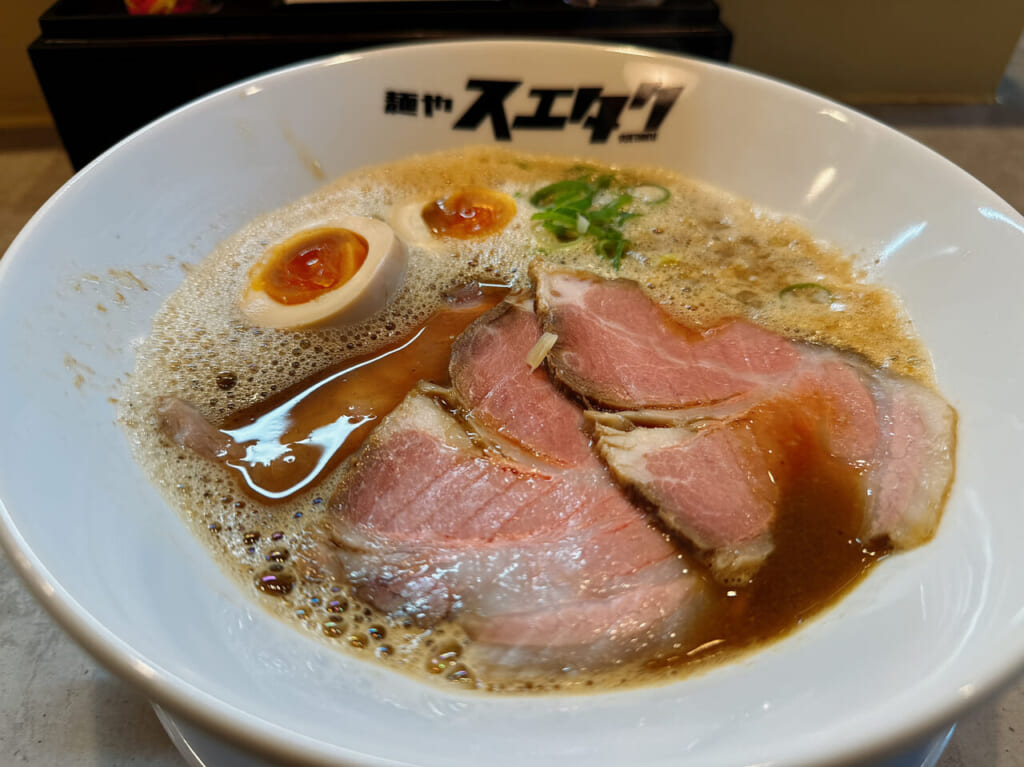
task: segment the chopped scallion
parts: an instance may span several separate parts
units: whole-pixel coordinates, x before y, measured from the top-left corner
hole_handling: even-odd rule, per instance
[[[584,237],[593,238],[596,253],[612,262],[616,270],[620,267],[622,259],[631,244],[621,229],[624,223],[642,214],[630,208],[634,202],[655,203],[668,199],[668,190],[656,185],[641,185],[628,190],[617,183],[613,174],[592,174],[559,181],[537,190],[529,199],[532,205],[539,209],[531,218],[536,221],[561,244],[572,244]]]
[[[649,204],[658,204],[667,201],[671,195],[668,189],[662,186],[654,184],[643,184],[631,188],[630,192],[634,198],[641,202]]]

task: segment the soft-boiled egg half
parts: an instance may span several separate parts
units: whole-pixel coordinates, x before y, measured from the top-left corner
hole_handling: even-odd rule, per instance
[[[504,193],[484,187],[463,187],[443,196],[411,199],[395,205],[390,216],[390,223],[397,235],[406,243],[433,250],[443,247],[443,241],[447,238],[462,240],[481,240],[499,233],[509,224],[516,214],[516,205],[513,199]]]
[[[331,218],[270,246],[250,272],[248,286],[240,301],[240,310],[253,325],[279,329],[331,325],[346,325],[361,321],[384,308],[397,293],[403,281],[408,261],[406,248],[388,225],[375,219],[351,216]]]

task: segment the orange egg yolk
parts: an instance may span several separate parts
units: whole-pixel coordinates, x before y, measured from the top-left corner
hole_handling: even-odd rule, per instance
[[[366,239],[351,230],[339,228],[318,228],[300,233],[273,247],[261,270],[252,282],[253,289],[265,292],[274,301],[286,305],[306,303],[344,284],[353,277],[366,260],[369,248]]]
[[[435,237],[451,237],[459,239],[470,239],[481,238],[495,234],[503,230],[515,215],[516,209],[514,201],[506,195],[486,188],[469,187],[459,190],[447,197],[428,203],[421,212],[422,218]]]

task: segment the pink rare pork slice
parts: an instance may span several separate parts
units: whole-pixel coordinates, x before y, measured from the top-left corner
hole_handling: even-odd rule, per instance
[[[345,480],[331,501],[333,543],[348,578],[364,597],[380,609],[427,626],[447,618],[458,618],[480,651],[496,666],[576,664],[588,668],[677,642],[704,605],[705,584],[673,542],[625,494],[590,448],[582,410],[558,391],[543,368],[531,371],[525,357],[541,335],[535,314],[507,302],[475,322],[455,344],[451,362],[452,390],[425,387],[412,393],[385,420],[354,457]]]
[[[543,329],[559,337],[546,360],[554,376],[589,404],[602,408],[587,414],[595,424],[597,448],[617,479],[651,503],[665,523],[699,550],[722,583],[746,583],[774,550],[772,531],[787,498],[801,481],[806,460],[797,457],[813,452],[817,465],[836,464],[856,473],[864,506],[863,539],[905,549],[927,541],[933,535],[953,473],[955,412],[937,393],[915,381],[872,369],[855,356],[824,347],[792,341],[738,318],[700,332],[680,324],[630,280],[605,280],[585,272],[535,265],[532,270]]]

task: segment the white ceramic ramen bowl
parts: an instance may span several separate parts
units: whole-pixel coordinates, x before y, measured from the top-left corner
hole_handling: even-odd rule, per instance
[[[1024,321],[1024,219],[981,184],[922,146],[841,105],[761,77],[698,61],[629,48],[556,42],[489,41],[404,47],[340,56],[283,70],[228,88],[175,112],[127,139],[79,174],[42,208],[0,262],[0,490],[3,544],[31,588],[59,622],[96,657],[173,713],[285,763],[368,765],[698,765],[836,765],[885,754],[943,726],[1014,676],[1024,663],[1024,481],[1024,358],[1017,352]],[[802,220],[817,234],[874,263],[873,275],[899,292],[933,355],[941,389],[961,413],[957,479],[939,533],[931,544],[885,561],[843,601],[794,635],[744,660],[671,685],[586,697],[496,697],[443,691],[335,651],[270,616],[229,580],[134,463],[111,402],[133,364],[133,347],[164,297],[181,281],[181,264],[195,262],[240,225],[350,169],[415,153],[501,139],[514,148],[670,167]],[[599,87],[586,115],[623,106],[617,120],[568,121],[554,129],[527,128],[544,97],[536,89],[559,90],[548,116],[568,115]]]

